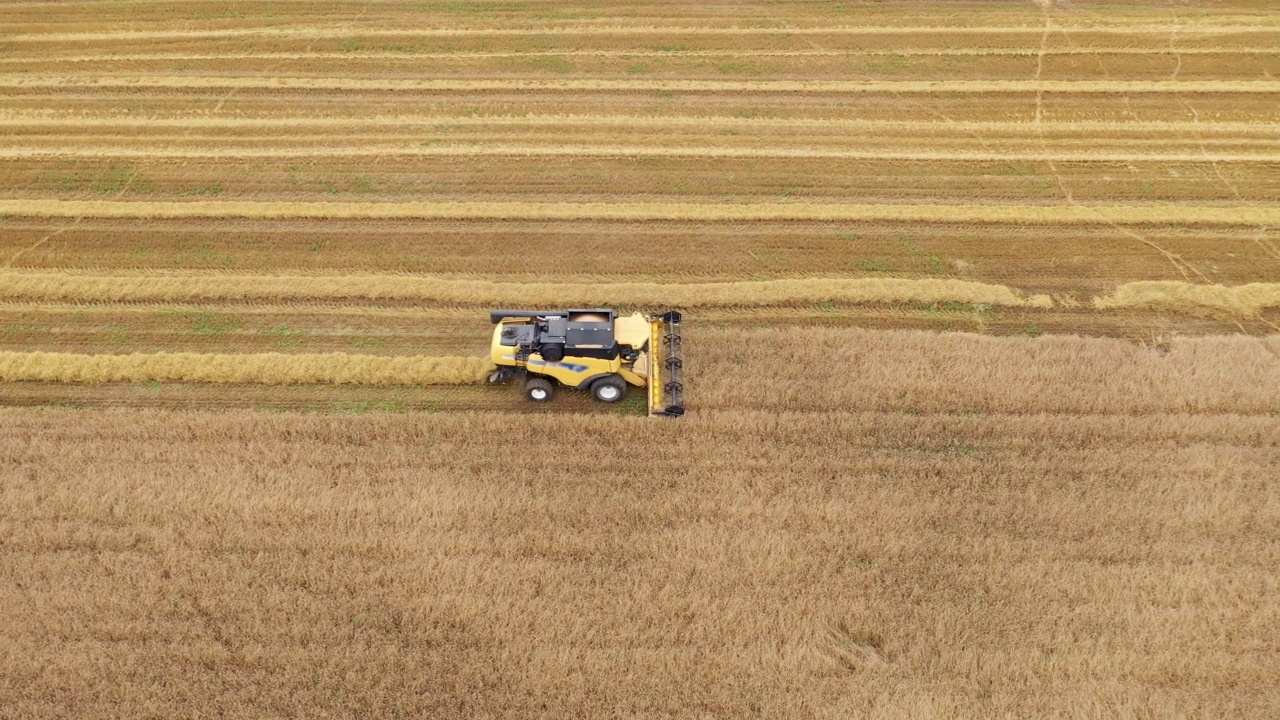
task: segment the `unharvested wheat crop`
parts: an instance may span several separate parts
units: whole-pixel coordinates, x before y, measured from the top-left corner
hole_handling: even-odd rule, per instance
[[[958,333],[865,330],[853,328],[705,328],[689,331],[685,355],[690,372],[691,397],[701,409],[800,412],[954,413],[968,407],[980,415],[997,414],[1033,417],[1040,414],[1073,414],[1101,419],[1137,413],[1244,413],[1270,417],[1280,406],[1280,334],[1265,338],[1241,336],[1175,337],[1144,345],[1125,340],[1048,335],[1033,339]],[[751,368],[750,383],[736,368]]]
[[[676,424],[614,414],[422,413],[380,416],[1,409],[0,589],[10,601],[2,704],[19,717],[189,716],[223,702],[230,717],[256,717],[304,707],[313,716],[507,717],[544,718],[709,714],[717,717],[916,718],[1229,716],[1274,717],[1280,700],[1274,689],[1280,513],[1273,493],[1280,375],[1276,338],[1175,338],[1161,355],[1118,340],[1063,337],[1020,338],[828,328],[693,328],[688,345],[692,412]]]
[[[443,385],[470,384],[482,381],[493,366],[488,360],[475,357],[391,357],[338,353],[316,354],[217,354],[169,353],[112,355],[36,352],[0,352],[0,381],[44,381],[90,383],[172,381],[188,382],[281,384],[322,383],[371,385]]]

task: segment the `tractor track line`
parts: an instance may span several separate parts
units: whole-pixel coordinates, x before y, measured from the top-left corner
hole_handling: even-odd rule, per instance
[[[1172,153],[1095,152],[1085,153],[934,151],[893,151],[796,148],[662,147],[580,146],[523,146],[447,145],[419,147],[401,146],[264,147],[215,149],[193,148],[74,147],[64,146],[43,148],[21,147],[0,148],[0,159],[59,157],[100,158],[190,158],[194,159],[245,158],[404,157],[457,157],[480,156],[521,157],[660,157],[895,160],[912,161],[1015,161],[1036,162],[1040,161],[1125,163],[1129,162],[1224,163],[1280,163],[1280,154],[1204,153],[1200,152]]]
[[[590,220],[680,220],[727,221],[778,220],[844,221],[863,220],[1053,224],[1145,224],[1280,225],[1280,207],[1248,204],[1199,205],[1164,203],[1138,203],[1126,205],[943,204],[679,203],[633,203],[431,202],[375,203],[237,201],[85,201],[33,199],[0,199],[0,215],[35,217],[164,218],[230,218],[471,219]]]
[[[131,88],[285,90],[412,91],[466,91],[685,92],[786,93],[1088,93],[1280,93],[1280,80],[1132,81],[1098,80],[1083,81],[995,80],[869,81],[829,81],[629,80],[435,79],[431,80],[293,77],[134,76],[42,76],[36,77],[0,76],[0,87],[13,89],[58,88],[91,89]]]
[[[170,30],[64,33],[19,33],[0,38],[7,42],[53,42],[66,43],[104,41],[270,37],[313,39],[335,39],[383,37],[456,37],[654,35],[740,36],[799,35],[975,35],[1016,34],[1039,35],[1043,29],[1037,25],[975,26],[855,26],[787,27],[631,26],[622,25],[465,28],[355,28],[349,24],[336,27],[271,28],[262,27],[191,30]],[[1233,34],[1255,34],[1280,32],[1280,27],[1259,24],[1205,25],[1138,24],[1124,25],[1062,25],[1057,28],[1061,32],[1124,35],[1167,35],[1175,29],[1183,36]]]

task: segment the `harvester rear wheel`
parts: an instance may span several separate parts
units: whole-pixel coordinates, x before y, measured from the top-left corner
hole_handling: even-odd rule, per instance
[[[551,382],[543,378],[530,378],[525,385],[525,393],[528,399],[535,402],[545,402],[550,400],[552,396],[552,386]]]
[[[609,403],[616,402],[623,398],[626,388],[626,382],[619,375],[612,375],[598,379],[591,384],[591,392],[597,401]]]

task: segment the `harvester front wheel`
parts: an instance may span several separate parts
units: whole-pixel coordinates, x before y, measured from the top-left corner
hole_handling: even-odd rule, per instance
[[[550,400],[552,396],[552,386],[551,382],[543,378],[530,378],[525,385],[525,393],[528,399],[535,402],[545,402]]]
[[[619,375],[612,375],[596,380],[591,386],[591,391],[594,397],[597,401],[609,403],[616,402],[622,399],[625,393],[626,387],[626,382]]]

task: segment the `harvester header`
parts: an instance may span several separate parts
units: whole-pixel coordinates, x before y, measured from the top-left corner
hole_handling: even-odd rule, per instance
[[[550,311],[534,310],[492,310],[489,318],[495,326],[490,355],[497,368],[489,379],[491,383],[504,383],[513,379],[523,382],[527,399],[536,402],[549,402],[557,386],[590,391],[595,399],[604,403],[623,400],[629,385],[645,389],[649,415],[676,417],[684,414],[680,325],[683,314],[674,310],[657,315],[635,314],[622,316],[607,307]]]

